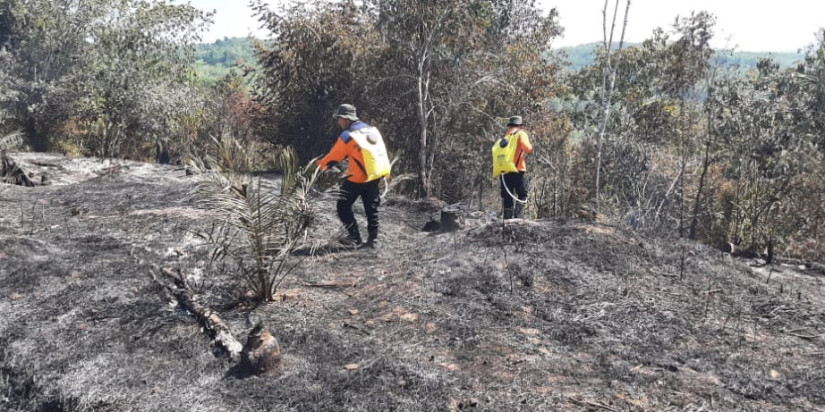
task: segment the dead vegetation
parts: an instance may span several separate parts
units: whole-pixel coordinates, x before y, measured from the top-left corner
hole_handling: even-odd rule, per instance
[[[378,251],[332,250],[310,256],[285,279],[268,304],[256,307],[243,296],[247,289],[238,273],[210,263],[211,248],[194,234],[210,228],[213,217],[193,190],[197,178],[173,167],[126,163],[119,174],[103,178],[78,169],[70,185],[64,176],[55,175],[58,184],[33,188],[7,187],[0,196],[0,409],[11,411],[121,411],[132,410],[229,411],[252,410],[293,411],[467,411],[577,410],[582,411],[825,410],[823,355],[825,351],[825,277],[800,265],[749,265],[693,242],[666,242],[611,226],[579,221],[499,221],[486,214],[467,214],[466,229],[450,234],[427,234],[420,229],[443,205],[392,198],[382,211],[384,243]],[[273,376],[247,377],[205,337],[196,318],[166,297],[163,288],[149,278],[150,262],[180,273],[198,303],[215,311],[235,337],[242,337],[257,324],[265,324],[278,341]],[[324,195],[306,241],[323,242],[338,227],[333,196]],[[246,346],[276,351],[256,334]],[[54,158],[51,162],[71,171],[72,160]]]

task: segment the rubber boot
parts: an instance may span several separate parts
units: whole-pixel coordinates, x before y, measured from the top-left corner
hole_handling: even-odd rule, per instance
[[[346,241],[347,244],[354,246],[358,246],[362,244],[362,240],[360,234],[360,232],[356,223],[354,223],[346,227],[348,234]]]
[[[510,219],[512,219],[514,215],[514,209],[512,208],[505,208],[504,211],[504,218],[505,220]]]
[[[367,242],[362,247],[369,248],[375,248],[378,244],[378,226],[369,226],[368,229],[368,238]]]
[[[377,229],[374,229],[374,231],[372,227],[369,231],[369,234],[367,242],[360,245],[358,249],[374,249],[376,248],[378,244],[378,240]]]
[[[519,204],[516,204],[514,209],[513,216],[515,218],[519,219],[522,217],[523,211],[523,206],[520,202]]]

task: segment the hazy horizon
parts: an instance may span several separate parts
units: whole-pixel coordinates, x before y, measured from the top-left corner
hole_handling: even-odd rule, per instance
[[[825,23],[820,17],[825,15],[825,0],[785,0],[780,8],[757,6],[743,0],[693,0],[687,3],[665,2],[653,0],[633,0],[630,7],[626,41],[632,43],[639,43],[648,38],[656,27],[669,29],[677,16],[687,16],[692,11],[707,10],[718,18],[712,45],[716,48],[730,48],[736,46],[736,51],[761,53],[774,52],[795,52],[806,47],[815,41],[815,34]],[[554,7],[559,11],[559,22],[564,29],[563,35],[552,42],[556,49],[602,42],[602,16],[603,0],[539,0],[537,5],[547,11]],[[203,37],[205,44],[225,38],[253,36],[259,38],[267,38],[267,32],[259,28],[260,24],[253,16],[248,4],[241,7],[235,2],[219,0],[174,0],[180,4],[188,3],[205,10],[216,10],[215,23]],[[618,38],[624,10],[623,3],[617,23],[617,33],[614,38]],[[281,0],[268,0],[269,5],[277,5]]]

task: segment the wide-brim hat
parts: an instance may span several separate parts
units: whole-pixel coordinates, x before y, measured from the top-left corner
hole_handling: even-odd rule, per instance
[[[511,116],[507,125],[508,127],[523,126],[523,120],[521,116]]]
[[[355,121],[359,120],[357,114],[355,106],[348,104],[341,104],[334,113],[332,117],[334,119],[342,118],[350,120]]]

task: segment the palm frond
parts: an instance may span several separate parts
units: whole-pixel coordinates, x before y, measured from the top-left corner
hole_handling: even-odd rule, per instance
[[[21,145],[23,141],[22,137],[23,135],[21,131],[16,131],[11,133],[4,136],[0,137],[0,151],[11,150]]]
[[[286,275],[292,272],[293,265],[288,264],[294,250],[302,240],[302,236],[314,220],[315,213],[311,200],[312,186],[317,183],[320,172],[311,162],[309,166],[301,167],[296,151],[290,148],[283,150],[278,157],[283,174],[279,190],[263,184],[264,179],[250,175],[251,163],[246,163],[244,152],[232,139],[226,138],[221,140],[214,139],[216,157],[208,156],[201,160],[191,162],[191,166],[203,176],[195,190],[206,196],[205,206],[222,217],[222,230],[217,231],[227,236],[232,232],[240,242],[224,247],[219,257],[234,257],[242,276],[252,288],[255,295],[264,300],[270,299],[271,295]],[[223,245],[228,244],[219,240],[212,243]],[[240,154],[241,163],[234,156]]]

